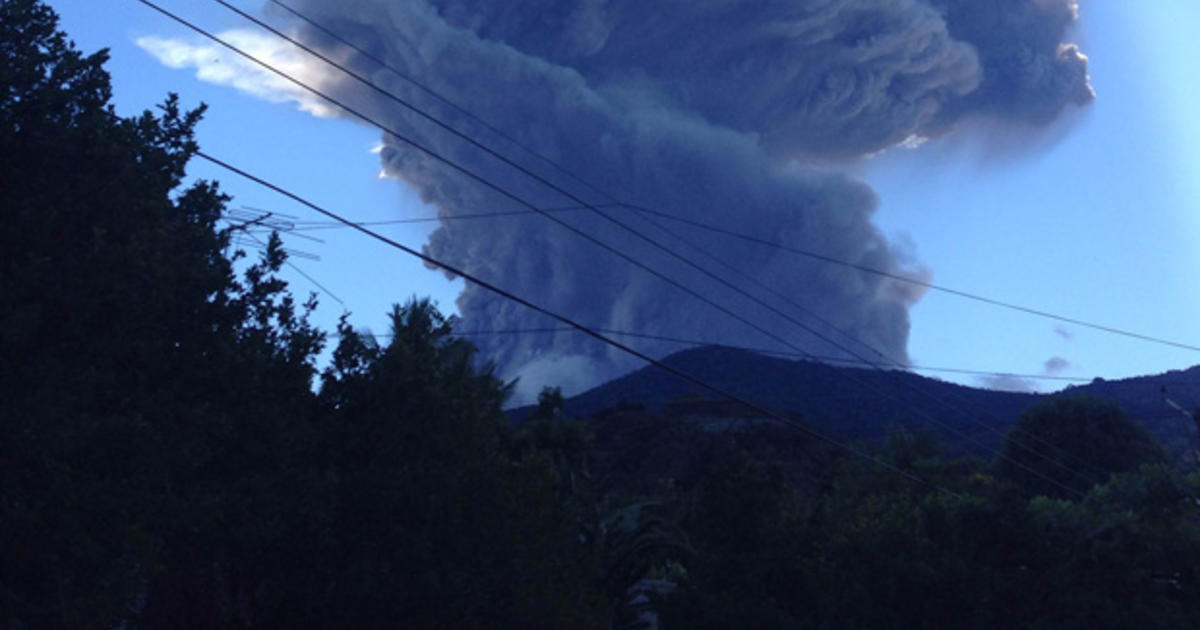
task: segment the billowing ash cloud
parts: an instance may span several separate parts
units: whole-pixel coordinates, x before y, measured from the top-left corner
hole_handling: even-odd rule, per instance
[[[1064,33],[1078,18],[1077,0],[930,0],[945,16],[951,36],[968,42],[978,51],[982,72],[982,83],[977,90],[944,108],[943,122],[952,122],[963,116],[985,114],[1007,120],[1033,124],[1049,123],[1069,104],[1086,105],[1096,98],[1088,78],[1087,59],[1075,45],[1063,42]]]
[[[1063,0],[717,0],[701,2],[426,0],[304,0],[295,6],[619,198],[871,267],[903,273],[922,273],[871,222],[878,200],[866,185],[831,168],[912,139],[946,134],[964,120],[980,117],[1037,124],[1092,98],[1084,57],[1062,40],[1075,15],[1074,2]],[[536,215],[483,221],[445,221],[427,245],[428,252],[593,326],[755,345],[778,344]],[[921,293],[906,285],[674,225],[670,227],[894,358],[906,360],[909,309]],[[325,86],[430,147],[506,185],[543,208],[572,204],[349,80]],[[384,170],[416,187],[444,216],[520,208],[385,135]],[[558,215],[818,354],[832,354],[832,349],[584,211]],[[478,337],[479,346],[511,376],[530,364],[544,370],[569,357],[590,357],[600,377],[630,364],[577,333]],[[356,68],[384,87],[422,104],[595,203],[604,201],[426,97],[387,71],[359,58]],[[469,286],[457,302],[467,330],[529,328],[551,324],[516,305]],[[612,210],[623,219],[682,252],[693,254],[628,210]],[[634,340],[633,344],[659,355],[678,346]],[[334,51],[338,46],[315,32],[302,31],[310,41]]]
[[[781,155],[857,155],[885,148],[926,131],[947,101],[973,92],[981,82],[979,58],[971,45],[952,39],[939,12],[918,0],[733,1],[688,3],[656,2],[555,2],[549,11],[530,10],[529,3],[480,2],[473,0],[444,0],[438,3],[448,22],[578,71],[595,83],[624,85],[655,93],[658,98],[699,115],[714,124],[759,136],[763,145]]]

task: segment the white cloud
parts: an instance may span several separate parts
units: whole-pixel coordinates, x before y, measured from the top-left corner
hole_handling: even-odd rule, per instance
[[[269,102],[295,102],[301,110],[319,117],[336,117],[338,109],[317,96],[239,55],[214,43],[198,43],[181,39],[146,36],[137,39],[136,44],[166,66],[175,69],[196,68],[196,78],[213,84],[232,87],[244,93]],[[275,37],[244,30],[231,30],[217,34],[221,39],[306,84],[318,90],[337,82],[337,70],[312,57],[287,42]]]

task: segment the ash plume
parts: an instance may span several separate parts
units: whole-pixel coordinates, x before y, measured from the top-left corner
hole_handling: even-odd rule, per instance
[[[918,276],[926,273],[904,250],[887,240],[871,221],[879,203],[870,187],[836,170],[847,162],[916,139],[939,136],[976,117],[1033,125],[1049,122],[1066,107],[1091,101],[1085,57],[1063,40],[1077,12],[1070,0],[718,0],[703,2],[424,0],[292,1],[297,8],[623,201],[647,206],[878,269]],[[536,215],[484,221],[444,221],[426,246],[428,252],[592,326],[739,344],[779,344]],[[922,297],[919,288],[673,224],[670,228],[895,359],[907,360],[908,308]],[[548,209],[573,203],[352,82],[341,80],[323,86],[406,134]],[[556,215],[818,354],[831,354],[828,346],[584,210]],[[384,135],[383,171],[414,186],[444,216],[522,208]],[[575,333],[473,337],[504,375],[517,376],[525,367],[547,372],[564,360],[588,359],[595,380],[632,366],[621,356]],[[607,201],[493,136],[467,118],[428,99],[406,82],[298,23],[303,38],[348,60],[378,84],[424,106],[594,204]],[[457,300],[464,330],[544,328],[548,322],[470,285]],[[682,253],[695,254],[628,209],[605,210]],[[658,355],[680,347],[643,341],[630,342]],[[829,335],[824,324],[798,316]]]

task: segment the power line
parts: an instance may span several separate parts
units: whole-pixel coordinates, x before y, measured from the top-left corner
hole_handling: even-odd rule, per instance
[[[741,350],[786,358],[805,358],[823,362],[844,364],[853,366],[879,368],[875,364],[855,359],[807,353],[791,352],[705,340],[660,335],[601,328],[594,328],[600,332],[613,335],[694,346],[710,346]],[[939,372],[971,375],[1009,377],[1042,380],[1077,382],[1092,382],[1091,378],[1037,374],[1029,374],[980,370],[960,368],[925,366],[909,364],[904,369],[923,372]],[[543,328],[497,329],[455,331],[455,334],[468,337],[496,335],[548,334],[562,332],[572,332],[573,329],[562,327],[541,327]]]
[[[1092,463],[1049,442],[1043,438],[1022,429],[1016,424],[1008,428],[1007,434],[986,423],[976,422],[986,431],[1003,438],[1007,442],[1072,474],[1095,483],[1099,481],[1068,466],[1064,462],[1053,459],[1017,440],[1014,436],[1023,436],[1053,450],[1063,457],[1079,463],[1101,474],[1106,474],[1104,470]],[[766,349],[726,344],[722,343],[600,328],[594,328],[599,332],[612,335],[678,343],[695,346],[706,346],[733,349],[789,358],[801,358],[870,367],[883,373],[876,364],[841,358],[782,352]],[[1063,380],[1089,380],[1075,377],[1059,377],[1047,375],[1003,373],[954,368],[939,368],[908,366],[912,370],[939,371],[989,376]],[[540,328],[456,331],[455,334],[466,337],[490,335],[556,333],[573,331],[560,327],[544,327]],[[1056,485],[1062,485],[1016,462],[1006,455],[980,442],[974,433],[956,432],[961,438],[980,446],[1000,459],[1006,460]],[[961,412],[957,407],[946,405],[952,411]],[[1158,387],[1159,383],[1143,383]],[[1040,396],[1053,395],[1028,392]],[[938,400],[934,395],[926,393],[931,398]],[[1140,417],[1131,415],[1135,420]],[[861,379],[852,379],[864,383]]]
[[[301,88],[341,108],[346,112],[378,128],[474,181],[540,214],[619,257],[670,284],[757,331],[797,351],[803,351],[787,340],[753,322],[583,231],[547,213],[518,195],[363,114],[340,101],[310,86],[148,0],[137,0],[145,5]],[[354,77],[425,118],[476,146],[540,182],[579,203],[588,204],[476,141],[464,135],[437,119],[332,62],[317,53],[313,54]],[[753,297],[702,267],[605,214],[592,205],[588,208],[676,258],[748,297]],[[857,355],[809,327],[759,300],[762,305],[838,348],[852,355]],[[987,445],[915,408],[917,415],[988,449]],[[1071,493],[1082,494],[1019,462],[1013,461],[1015,465]],[[252,21],[262,23],[220,0],[216,1]],[[286,39],[290,39],[267,26],[263,27]],[[1059,461],[1044,458],[1052,463],[1065,468]],[[1038,452],[1026,447],[1033,455],[1044,457]],[[1080,472],[1071,470],[1072,474],[1078,476]],[[868,384],[862,383],[867,388],[874,389]]]
[[[800,431],[813,438],[868,461],[912,481],[950,495],[957,496],[953,491],[879,459],[850,445],[844,444],[796,421],[692,376],[587,327],[565,316],[535,304],[490,282],[477,277],[462,269],[402,244],[368,228],[356,225],[340,215],[266,180],[197,149],[196,156],[262,186],[334,220],[339,221],[372,238],[472,283],[495,294],[555,320],[569,327],[667,372],[784,425]]]
[[[971,375],[1084,383],[1094,380],[1088,378],[1041,374],[1027,374],[911,365],[891,359],[871,346],[851,336],[841,329],[754,278],[687,241],[655,222],[647,219],[654,225],[684,243],[791,305],[879,355],[886,361],[905,370],[967,374]],[[607,334],[633,337],[693,345],[711,345],[743,349],[765,354],[787,357],[803,357],[827,362],[870,367],[879,369],[878,365],[868,361],[746,347],[713,342],[674,338],[611,330],[599,329]],[[1006,438],[1011,440],[1014,433],[1051,449],[1066,457],[1094,470],[1100,471],[1095,465],[1048,442],[1042,438],[1014,426]],[[449,215],[441,218],[382,221],[376,224],[412,223],[461,218],[486,218],[514,214],[510,213],[485,213],[466,215]],[[548,328],[506,331],[472,331],[458,333],[464,335],[483,334],[487,332],[494,334],[530,332],[557,332],[565,329]],[[990,433],[1000,435],[1000,431],[985,422],[976,422]],[[1038,456],[1043,454],[1013,439],[1014,444]],[[544,209],[549,212],[558,212],[584,209],[580,207]],[[628,207],[621,204],[609,204],[613,206]],[[515,214],[530,214],[524,211]],[[1074,475],[1078,472],[1069,469]]]
[[[609,335],[665,342],[698,347],[714,347],[745,351],[783,358],[800,359],[870,368],[881,371],[877,365],[859,360],[833,356],[775,350],[767,348],[725,343],[718,341],[642,333],[592,326],[597,332]],[[1009,377],[1022,379],[1093,383],[1097,378],[1026,373],[1002,372],[965,368],[939,367],[910,364],[903,369],[917,372],[938,372],[982,376]],[[501,335],[553,334],[563,332],[576,332],[570,327],[531,327],[527,328],[499,329],[457,330],[453,334],[465,337]],[[1200,386],[1200,381],[1176,380],[1165,380],[1149,378],[1135,380],[1107,381],[1108,384],[1123,387],[1143,386],[1150,387],[1159,387],[1165,384]],[[370,333],[373,337],[390,338],[391,333]],[[1176,411],[1160,412],[1166,416],[1173,417]],[[1039,395],[1054,395],[1048,394],[1035,393]]]
[[[407,144],[474,181],[536,212],[606,250],[763,334],[797,351],[804,352],[794,344],[615,248],[548,213],[503,187],[365,115],[342,102],[312,87],[197,26],[147,0],[137,0],[147,6],[301,88],[321,98]],[[735,291],[755,301],[765,308],[852,356],[862,357],[817,331],[748,293],[719,276],[605,213],[577,197],[418,108],[264,23],[221,0],[213,0],[315,56],[381,94],[542,184],[560,193],[657,248]],[[919,410],[910,407],[920,416],[987,449],[987,445]],[[1082,494],[1014,460],[1015,465],[1068,491]],[[930,396],[940,404],[953,408],[950,404]],[[1046,459],[1054,464],[1066,468],[1059,461]],[[1024,447],[1035,455],[1044,457],[1035,450]],[[964,411],[957,410],[970,419],[975,419]],[[1080,472],[1068,469],[1074,475],[1079,476]],[[875,389],[863,381],[862,386]],[[919,394],[929,396],[926,392],[915,391]],[[889,395],[877,390],[880,395]]]
[[[222,6],[275,35],[290,43],[318,59],[335,68],[366,87],[389,100],[398,104],[431,123],[461,139],[490,156],[545,186],[593,212],[608,221],[623,229],[652,246],[707,276],[727,288],[747,298],[771,312],[815,336],[848,354],[865,361],[866,359],[827,336],[783,312],[752,294],[730,282],[699,264],[655,240],[622,222],[579,197],[539,175],[524,167],[495,150],[451,126],[445,122],[428,113],[389,91],[379,87],[366,78],[311,48],[267,24],[223,0],[213,0]],[[215,38],[217,42],[245,56],[270,71],[275,73],[315,95],[320,96],[364,120],[385,131],[431,156],[475,180],[499,192],[532,210],[537,211],[543,216],[570,229],[577,234],[597,244],[602,244],[599,240],[579,229],[575,228],[531,204],[498,186],[454,162],[445,159],[409,139],[405,138],[389,128],[361,114],[317,90],[291,77],[268,64],[244,53],[227,43]],[[771,331],[767,330],[723,306],[679,282],[658,272],[615,248],[605,245],[606,250],[611,252],[655,276],[667,282],[702,301],[755,330],[799,352],[805,351]],[[922,412],[918,409],[912,409],[920,416],[931,422],[976,443],[984,449],[989,449],[988,445],[981,443],[954,427],[947,425],[928,414]],[[579,178],[574,178],[578,181],[611,200],[616,201],[613,197]],[[930,396],[937,402],[953,409],[952,404],[939,400],[935,397]],[[967,413],[960,409],[955,409],[969,419],[975,421],[972,415]],[[1035,456],[1039,456],[1038,452],[1023,446]],[[1031,474],[1042,476],[1036,470],[1028,469]],[[1015,465],[1024,468],[1024,464],[1013,461]],[[1075,470],[1068,470],[1074,475],[1081,474]],[[917,391],[917,394],[927,396],[926,392]],[[1064,467],[1062,463],[1052,460],[1058,466]],[[871,388],[870,384],[863,382],[862,385]],[[882,395],[887,396],[886,392],[878,391]],[[1003,457],[1002,453],[997,455]],[[1049,478],[1044,478],[1052,482]]]
[[[744,317],[738,313],[734,312],[679,282],[644,264],[626,254],[573,226],[560,220],[491,181],[430,150],[375,120],[363,114],[319,90],[314,89],[263,61],[226,42],[193,24],[168,12],[146,0],[139,0],[189,28],[205,36],[271,72],[289,81],[314,95],[318,96],[373,126],[408,144],[474,180],[528,208],[555,222],[610,252],[643,270],[678,288],[722,312],[755,330],[799,352],[805,352],[792,343]],[[708,276],[714,280],[742,295],[804,330],[848,354],[858,356],[857,354],[807,325],[748,293],[698,264],[632,228],[608,215],[569,192],[514,162],[488,147],[458,131],[429,114],[374,84],[365,78],[299,42],[244,12],[222,0],[213,0],[222,6],[266,30],[288,42],[332,66],[373,90],[417,114],[441,128],[462,139],[524,174],[579,204],[582,204],[597,214],[664,252]],[[973,439],[954,427],[947,425],[930,415],[914,409],[917,415],[951,432],[960,434],[967,439]],[[973,440],[985,449],[989,449],[988,445]],[[878,395],[889,396],[887,392],[877,391]],[[1035,475],[1043,476],[1031,468],[1030,472]],[[870,384],[861,382],[867,388],[871,388]],[[1023,467],[1021,463],[1015,462],[1016,466]],[[1039,454],[1031,449],[1034,455]],[[1072,474],[1078,474],[1072,470]]]
[[[840,266],[952,295],[1027,314],[1153,343],[1200,352],[1200,346],[1175,341],[1087,321],[979,294],[948,287],[931,282],[843,260],[817,252],[780,243],[671,213],[638,205],[617,202],[602,204],[592,204],[598,207],[621,207],[767,247],[787,252],[829,264]],[[438,217],[401,219],[373,222],[368,224],[377,225],[428,223],[444,221],[482,219],[535,214],[531,211],[517,211],[478,213],[463,215],[442,215]],[[316,230],[343,227],[331,224],[309,224],[296,228],[302,230]],[[547,212],[581,211],[587,209],[582,206],[542,209]]]
[[[423,153],[438,162],[465,176],[469,179],[541,215],[586,240],[699,300],[760,333],[790,347],[796,347],[780,336],[758,325],[689,287],[576,227],[544,211],[520,196],[414,140],[362,113],[339,100],[312,87],[207,31],[148,0],[135,0],[162,14],[304,90],[329,102],[355,117]],[[444,127],[444,123],[436,122]]]
[[[516,210],[511,211],[476,213],[453,215],[447,215],[443,217],[429,217],[353,222],[357,225],[368,226],[380,226],[409,224],[432,223],[440,222],[443,218],[457,220],[486,219],[509,216],[533,216],[539,213],[527,210]],[[297,222],[296,226],[292,231],[312,231],[330,229],[345,229],[346,225],[333,222]],[[563,209],[542,209],[547,212],[559,212]],[[582,208],[570,208],[574,210],[582,210]]]
[[[373,91],[402,106],[541,184],[583,206],[640,239],[780,317],[852,356],[858,356],[826,336],[700,265],[603,211],[514,161],[392,93],[376,85],[370,80],[223,0],[213,1],[337,69]],[[744,277],[750,277],[651,220],[647,220],[661,230]],[[755,279],[749,279],[822,323],[835,329],[839,328]],[[584,185],[614,202],[615,198],[571,173],[547,158],[541,158]],[[316,23],[290,7],[279,5],[312,25]],[[412,78],[393,69],[380,59],[368,56],[411,82]],[[779,341],[799,350],[784,340],[776,337]],[[427,93],[436,92],[421,85]],[[551,218],[549,214],[536,209],[542,215]],[[490,130],[500,133],[497,129],[489,125]],[[759,329],[770,336],[775,334]],[[450,100],[439,97],[444,103]],[[331,31],[321,29],[332,35]]]
[[[369,89],[402,106],[442,129],[450,133],[541,184],[577,203],[663,252],[796,325],[821,338],[820,334],[786,314],[646,235],[607,214],[594,205],[587,202],[514,161],[394,94],[380,87],[361,75],[223,0],[212,0],[260,27],[294,45],[357,81]],[[662,279],[678,286],[697,298],[784,344],[799,350],[788,341],[728,310],[709,299],[648,267],[635,263]],[[511,195],[507,196],[550,219],[565,226],[571,227],[541,209]],[[387,132],[404,139],[392,130],[370,119],[365,119]],[[632,262],[632,258],[610,247],[610,251]],[[572,227],[573,231],[597,243],[590,235]],[[298,82],[301,86],[324,98],[329,97]],[[469,172],[460,167],[455,167],[461,172]],[[334,104],[342,105],[329,98]],[[281,76],[287,76],[272,69]],[[482,178],[475,178],[483,184]],[[611,197],[593,187],[596,191]],[[270,65],[262,64],[270,70]]]
[[[987,432],[1002,438],[1006,441],[1073,474],[1097,482],[1097,480],[1070,467],[1058,460],[1049,457],[1015,438],[1019,436],[1034,442],[1097,472],[1104,472],[1100,467],[1049,442],[1043,438],[1015,426],[1006,434],[990,424],[967,415],[966,411],[912,385],[905,385],[907,389],[931,399],[952,411],[965,416]],[[887,373],[877,364],[870,361],[856,360],[805,353],[787,352],[707,341],[601,328],[595,330],[613,335],[698,346],[715,346],[791,358],[800,358],[872,368],[883,373]],[[896,364],[901,370],[932,371],[987,376],[1064,381],[1091,382],[1087,378],[1047,375],[992,372],[959,368],[939,368]],[[456,333],[465,336],[471,336],[495,334],[532,334],[566,332],[570,329],[545,327],[522,329],[462,331]],[[1013,460],[981,442],[971,434],[954,430],[926,414],[922,414],[934,423],[985,449],[1003,459]],[[867,381],[842,374],[841,376],[865,385]],[[875,393],[887,398],[893,397],[876,389]]]
[[[878,364],[842,357],[776,350],[767,348],[726,343],[717,341],[634,332],[593,326],[594,330],[606,334],[700,347],[708,346],[740,350],[785,358],[796,358],[861,367],[867,367],[879,370]],[[942,367],[908,364],[901,371],[957,373],[967,375],[1007,377],[1026,379],[1086,383],[1096,382],[1096,377],[1078,377],[1059,375],[992,371],[966,368]],[[566,327],[531,327],[529,328],[465,330],[456,330],[454,334],[465,337],[499,335],[549,334],[575,331]],[[1150,379],[1140,380],[1106,381],[1110,384],[1122,386],[1149,386],[1158,387],[1165,384],[1200,386],[1200,381],[1177,380]],[[371,333],[374,337],[386,338],[391,335],[387,333]]]
[[[531,148],[409,74],[402,71],[378,56],[373,54],[280,0],[269,1],[321,32],[353,50],[363,57],[377,64],[496,135],[550,166],[574,181],[613,200],[614,204],[591,204],[597,207],[612,205],[620,205],[639,211],[686,223],[730,236],[864,272],[912,284],[933,290],[1041,317],[1154,343],[1200,352],[1200,346],[1178,342],[1095,323],[970,292],[949,288],[926,281],[842,260],[816,252],[788,246],[681,217],[677,215],[641,206],[619,203],[609,195],[562,166],[556,161]],[[224,0],[215,0],[224,4]],[[271,28],[259,22],[265,28]]]
[[[290,260],[285,259],[284,263],[301,276],[339,304],[344,306],[345,302],[309,274],[302,270]],[[267,244],[250,232],[245,232],[246,236],[251,239],[262,248],[266,248]]]
[[[968,299],[1049,319],[1154,343],[1200,352],[1200,346],[1178,342],[1095,323],[1046,311],[939,285],[926,281],[838,259],[815,252],[782,244],[641,206],[626,204],[629,208],[689,225],[828,263],[845,267]]]
[[[526,210],[490,212],[356,222],[357,225],[374,226],[432,223],[447,221],[489,219],[516,216],[533,216],[538,213]],[[955,372],[987,376],[1007,376],[1043,380],[1057,380],[1073,382],[1093,382],[1094,378],[989,371],[901,364],[906,369],[921,371]],[[657,216],[686,223],[709,230],[724,233],[740,238],[751,239],[762,245],[787,250],[795,249],[787,246],[726,230],[709,224],[655,211]],[[329,221],[296,221],[296,227],[289,232],[334,229],[345,229],[346,225]],[[541,329],[528,329],[481,331],[477,334],[497,334],[531,332],[554,332],[562,329],[545,328]],[[783,356],[804,356],[798,353],[735,345],[730,347]],[[672,338],[659,338],[659,340],[700,345],[725,345],[717,342]],[[836,259],[831,258],[825,262],[846,266],[852,266],[860,271],[883,274],[888,272],[858,266]],[[824,361],[867,364],[859,361],[813,354],[813,358]],[[543,208],[543,212],[568,212],[585,210],[580,206]],[[1200,385],[1200,381],[1155,381],[1145,381],[1149,384],[1169,384]],[[894,279],[914,283],[923,281],[897,275]],[[595,204],[601,207],[631,207],[618,203],[606,204]],[[944,291],[956,291],[931,284],[928,288]],[[638,336],[638,333],[622,332],[626,335]]]
[[[804,324],[794,319],[659,243],[599,210],[597,206],[587,203],[449,125],[377,86],[370,81],[262,22],[236,9],[223,0],[214,0],[352,77],[377,92],[552,189],[582,204],[588,209],[684,263],[737,292],[839,349],[861,359],[866,360]],[[541,155],[412,77],[388,64],[385,60],[371,54],[296,10],[277,0],[272,0],[275,4],[327,35],[339,41],[463,114],[545,162],[577,182],[615,202],[615,198],[574,174],[554,161]],[[785,298],[789,303],[849,338],[899,366],[903,365],[817,316],[803,307]],[[652,224],[702,253],[708,254],[649,218]],[[738,269],[713,256],[708,257],[740,274]],[[953,409],[953,405],[931,396],[939,403]],[[1037,315],[1044,312],[1027,309]],[[973,417],[959,409],[968,419]],[[1076,321],[1066,317],[1063,321]],[[1035,451],[1022,446],[1036,455]]]
[[[235,234],[234,239],[246,238],[260,250],[265,250],[268,245],[255,235],[253,228],[269,229],[274,234],[278,234],[280,230],[290,231],[294,223],[289,220],[298,218],[273,211],[262,210],[243,206],[243,209],[223,212],[221,219],[230,224],[223,232],[227,234]],[[289,255],[284,261],[289,267],[339,304],[346,304],[338,296],[292,262]],[[282,251],[294,255],[298,252],[280,247]],[[279,222],[272,218],[276,216],[285,217],[285,221]],[[238,245],[243,243],[231,240],[231,244]],[[318,239],[304,236],[318,242],[325,242]]]
[[[236,8],[224,0],[214,1],[323,61],[388,99],[400,105],[553,190],[581,204],[588,209],[673,257],[837,348],[861,360],[870,362],[861,356],[688,259],[598,209],[597,205],[588,203],[453,127],[306,45]],[[586,181],[554,161],[540,154],[422,83],[410,75],[401,71],[303,14],[278,0],[271,0],[277,5],[322,32],[346,45],[405,80],[555,168],[572,179],[617,204],[617,199]],[[646,218],[648,222],[720,264],[744,277],[803,312],[902,368],[904,363],[891,359],[871,346],[859,340],[790,299],[684,239],[651,219]],[[923,392],[917,392],[972,419],[971,415],[949,403]],[[645,210],[631,205],[625,205],[641,212]],[[539,214],[550,218],[549,214],[538,210]],[[787,346],[799,349],[776,337]],[[1034,450],[1021,446],[1037,455]]]
[[[280,0],[269,0],[274,4],[320,32],[353,50],[361,56],[377,64],[415,87],[422,92],[435,99],[478,124],[495,135],[507,141],[549,165],[565,175],[584,185],[589,185],[562,167],[555,161],[545,156],[463,107],[439,93],[410,74],[405,73],[378,56],[359,46]]]

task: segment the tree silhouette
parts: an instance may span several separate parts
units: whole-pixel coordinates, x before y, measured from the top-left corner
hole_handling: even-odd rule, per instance
[[[1117,405],[1093,398],[1060,396],[1051,398],[1022,414],[1006,441],[998,466],[1001,477],[1014,482],[1030,495],[1041,494],[1053,497],[1063,497],[1070,494],[1064,487],[1084,494],[1097,482],[1107,481],[1109,475],[1133,470],[1145,463],[1165,461],[1164,453],[1142,426],[1129,419]]]
[[[228,521],[244,526],[267,491],[264,481],[282,466],[279,425],[301,416],[311,396],[312,360],[322,341],[275,275],[284,258],[277,238],[240,281],[225,253],[229,239],[216,228],[226,198],[214,184],[201,182],[179,191],[186,163],[196,149],[193,132],[203,108],[186,113],[173,95],[155,113],[122,120],[112,110],[105,52],[82,56],[58,30],[54,11],[33,0],[0,2],[0,209],[0,283],[0,397],[5,401],[0,430],[0,605],[8,622],[35,627],[111,627],[131,614],[162,576],[181,574],[186,548],[210,561],[220,543],[203,537],[222,529],[227,539],[242,533]]]

